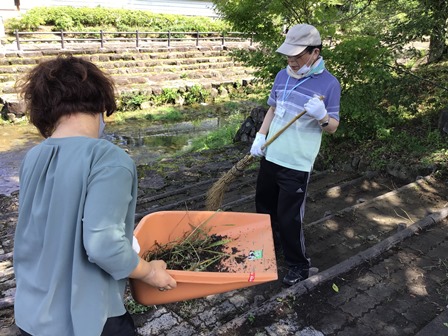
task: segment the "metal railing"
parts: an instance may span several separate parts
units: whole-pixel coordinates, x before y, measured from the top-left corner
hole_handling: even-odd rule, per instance
[[[188,32],[169,31],[163,32],[132,31],[126,32],[106,32],[102,30],[90,32],[72,32],[68,31],[50,32],[20,32],[14,31],[16,42],[17,50],[22,50],[22,45],[27,44],[42,44],[59,45],[61,49],[65,49],[68,43],[70,46],[79,45],[83,46],[87,43],[99,44],[100,48],[104,48],[106,44],[119,43],[130,43],[138,49],[147,45],[156,44],[171,47],[173,43],[180,42],[190,44],[190,42],[197,46],[207,43],[225,45],[232,42],[247,43],[251,46],[253,45],[253,35],[248,36],[246,33],[234,32],[198,32],[200,31]],[[35,38],[35,36],[46,36],[43,38]]]

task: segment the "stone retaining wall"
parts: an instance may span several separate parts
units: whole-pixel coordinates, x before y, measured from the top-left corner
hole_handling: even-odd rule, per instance
[[[160,47],[139,49],[133,48],[114,48],[108,49],[92,48],[77,50],[38,50],[23,52],[7,52],[0,55],[0,101],[2,105],[1,115],[3,119],[13,120],[23,114],[23,107],[16,94],[14,87],[16,80],[27,71],[43,60],[50,59],[62,54],[70,54],[87,58],[112,76],[117,87],[118,94],[133,92],[140,92],[148,95],[161,93],[164,88],[178,89],[184,91],[195,85],[199,85],[209,90],[216,89],[221,86],[234,84],[245,85],[253,80],[254,69],[248,68],[234,60],[231,56],[231,51],[242,46],[229,47],[223,46],[194,47],[190,46],[179,46],[177,47]]]

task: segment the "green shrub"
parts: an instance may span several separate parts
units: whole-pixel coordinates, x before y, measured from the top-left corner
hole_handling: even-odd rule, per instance
[[[105,27],[109,27],[117,31],[136,31],[134,30],[155,32],[166,31],[222,31],[229,30],[229,26],[226,22],[206,17],[190,17],[181,15],[165,14],[155,14],[149,11],[138,10],[95,8],[90,8],[86,7],[76,8],[69,6],[56,6],[54,7],[35,7],[29,10],[19,19],[10,19],[5,21],[5,30],[11,34],[15,29],[19,30],[34,31],[38,29],[40,25],[53,26],[53,30],[68,30],[77,29],[83,27],[96,27],[102,29]]]
[[[164,88],[162,91],[162,93],[160,96],[156,96],[156,100],[155,100],[159,105],[166,104],[175,104],[179,96],[179,93],[177,89],[168,88]]]
[[[20,19],[11,19],[11,21],[7,20],[6,19],[5,25],[5,29],[8,29],[9,25],[9,22],[11,22],[11,26],[10,30],[12,31],[16,29],[20,31],[33,31],[37,30],[39,26],[40,26],[46,23],[43,17],[41,17],[38,13],[34,13],[32,12],[30,13],[25,15]]]
[[[133,111],[141,109],[141,106],[143,102],[149,101],[150,98],[145,94],[138,92],[132,92],[130,93],[126,93],[122,94],[119,98],[118,110],[125,112],[126,111]]]
[[[202,86],[198,85],[193,85],[195,86],[190,87],[188,91],[184,94],[185,104],[189,105],[197,103],[201,103],[206,102],[206,101],[210,95],[210,92],[204,89]]]
[[[72,30],[76,28],[75,22],[70,16],[66,14],[63,14],[57,18],[56,19],[55,17],[53,30],[56,31],[65,30],[63,31],[68,31]]]

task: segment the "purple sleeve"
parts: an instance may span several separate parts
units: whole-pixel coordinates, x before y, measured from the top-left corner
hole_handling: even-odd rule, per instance
[[[325,103],[327,111],[330,117],[334,119],[339,121],[340,119],[339,115],[340,107],[341,88],[339,83],[336,79],[331,87],[329,87],[327,92],[326,94]]]

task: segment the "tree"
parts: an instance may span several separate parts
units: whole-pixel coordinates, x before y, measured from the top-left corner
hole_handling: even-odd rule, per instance
[[[325,47],[323,53],[325,57],[332,58],[330,50],[334,43],[340,44],[355,37],[358,39],[363,34],[353,29],[353,20],[370,6],[372,1],[354,0],[342,2],[337,0],[326,0],[322,1],[308,0],[295,1],[289,0],[215,0],[215,6],[217,11],[232,25],[233,29],[254,35],[254,39],[260,46],[256,52],[239,51],[238,57],[244,62],[259,69],[256,74],[260,78],[271,81],[280,68],[285,66],[284,59],[279,55],[275,51],[284,39],[284,29],[299,23],[308,23],[314,25],[319,30],[324,41]],[[331,65],[335,69],[339,69],[342,81],[351,80],[351,77],[343,75],[352,71],[344,71],[343,61],[333,58],[335,62]],[[360,57],[356,62],[358,70],[363,68],[361,60],[371,64],[375,59]],[[365,45],[374,48],[380,47],[376,37],[366,37],[376,43],[369,43]],[[369,54],[380,57],[376,51]]]
[[[427,56],[428,63],[436,62],[440,60],[443,54],[447,52],[447,48],[446,41],[447,37],[448,13],[448,2],[444,0],[400,0],[396,1],[384,0],[378,0],[374,1],[365,1],[370,3],[370,6],[355,19],[349,29],[356,29],[357,33],[368,35],[375,36],[388,46],[391,51],[398,55],[403,52],[405,47],[409,48],[410,42],[429,41],[429,48]],[[420,56],[417,52],[416,56]]]
[[[401,24],[394,27],[394,31],[398,34],[404,36],[407,41],[416,40],[416,39],[423,40],[429,38],[429,44],[428,63],[436,62],[440,60],[443,54],[447,52],[447,46],[446,41],[447,37],[448,11],[448,3],[444,0],[418,0],[407,3],[406,17]]]
[[[299,23],[307,23],[315,25],[330,45],[334,40],[338,43],[355,38],[372,38],[381,42],[381,46],[387,46],[388,52],[400,57],[410,42],[429,40],[428,62],[437,62],[448,49],[446,44],[448,17],[448,2],[444,0],[352,0],[348,1],[328,0],[321,1],[311,0],[215,0],[215,9],[228,21],[232,24],[234,29],[250,34],[254,33],[255,40],[259,42],[263,55],[246,55],[244,60],[253,66],[261,65],[263,78],[270,77],[278,70],[275,57],[268,55],[274,51],[284,38],[282,32],[289,26]]]

